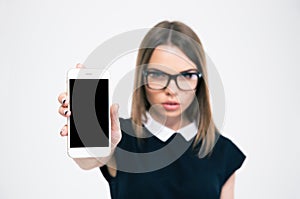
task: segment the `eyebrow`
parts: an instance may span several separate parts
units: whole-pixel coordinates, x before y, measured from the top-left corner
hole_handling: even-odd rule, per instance
[[[196,69],[194,68],[190,68],[192,69],[189,69],[182,71],[176,74],[180,74],[188,72],[200,72]],[[153,71],[157,71],[162,72],[168,74],[170,74],[166,72],[159,69],[154,68],[150,68],[146,70]]]

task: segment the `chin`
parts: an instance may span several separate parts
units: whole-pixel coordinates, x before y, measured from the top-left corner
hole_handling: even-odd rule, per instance
[[[181,117],[182,113],[178,111],[172,111],[174,112],[170,111],[165,111],[164,115],[167,117],[172,118],[176,118]]]

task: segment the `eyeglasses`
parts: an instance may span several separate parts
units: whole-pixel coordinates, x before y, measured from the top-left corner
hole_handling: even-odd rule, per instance
[[[203,75],[199,72],[192,69],[193,70],[184,71],[174,75],[168,74],[162,71],[155,69],[151,69],[147,70],[143,71],[144,78],[145,76],[147,86],[151,89],[158,90],[162,90],[168,87],[169,83],[173,78],[177,86],[180,90],[186,90],[184,91],[192,90],[196,89],[199,80],[202,76]]]

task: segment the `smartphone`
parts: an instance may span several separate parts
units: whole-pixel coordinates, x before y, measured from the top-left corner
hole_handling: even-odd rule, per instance
[[[76,68],[68,71],[67,78],[69,105],[68,109],[71,111],[71,115],[68,119],[68,155],[73,158],[96,157],[104,157],[110,154],[111,142],[111,134],[110,129],[111,129],[109,109],[111,104],[109,75],[108,71],[98,70],[100,69],[84,68]]]

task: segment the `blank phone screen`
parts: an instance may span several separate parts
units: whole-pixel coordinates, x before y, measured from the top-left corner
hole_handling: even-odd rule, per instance
[[[69,79],[70,108],[71,112],[70,121],[70,148],[89,147],[109,147],[109,79]]]

